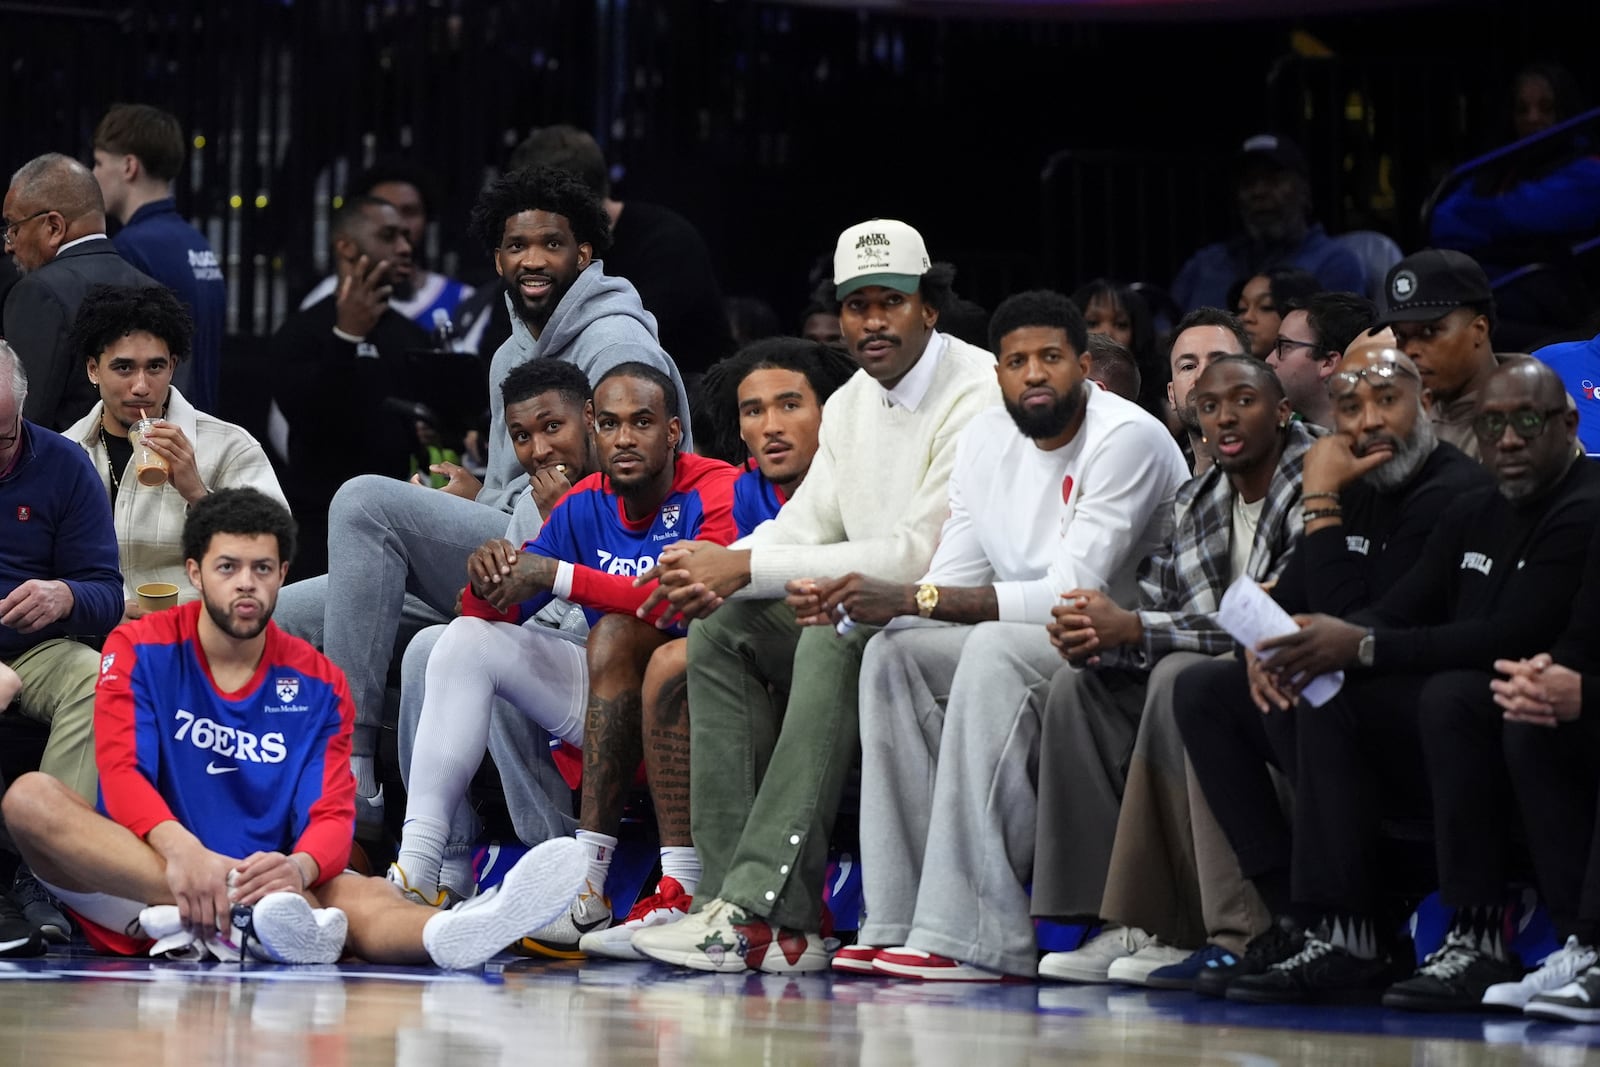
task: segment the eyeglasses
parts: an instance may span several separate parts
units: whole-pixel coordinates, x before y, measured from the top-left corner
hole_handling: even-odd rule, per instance
[[[1481,413],[1473,420],[1472,427],[1475,434],[1481,441],[1495,441],[1501,439],[1508,424],[1523,441],[1532,441],[1543,433],[1551,417],[1568,411],[1565,405],[1543,410],[1524,408],[1508,413],[1496,412]]]
[[[1291,349],[1298,348],[1315,348],[1319,347],[1318,343],[1313,341],[1300,341],[1279,335],[1274,342],[1274,349],[1279,360],[1286,359]]]
[[[15,443],[21,435],[21,416],[19,411],[14,423],[13,432],[8,435],[0,435],[0,445],[9,445]]]
[[[0,219],[0,225],[4,231],[3,237],[4,245],[9,246],[15,243],[18,229],[27,222],[50,213],[55,209],[46,208],[41,210],[14,222]]]
[[[1362,368],[1337,372],[1328,378],[1328,392],[1335,398],[1343,397],[1354,391],[1363,379],[1373,388],[1393,385],[1396,378],[1403,377],[1420,380],[1417,374],[1408,367],[1392,359],[1382,361]]]

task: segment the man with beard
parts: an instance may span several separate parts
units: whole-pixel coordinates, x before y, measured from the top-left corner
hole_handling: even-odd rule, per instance
[[[370,961],[475,967],[561,908],[582,877],[577,846],[556,841],[520,859],[497,894],[445,913],[410,903],[383,881],[346,872],[354,824],[353,783],[346,765],[352,718],[349,695],[339,670],[313,649],[270,624],[276,597],[294,550],[294,523],[282,505],[252,489],[212,493],[193,508],[183,531],[188,574],[201,599],[120,627],[106,640],[95,697],[96,756],[102,773],[98,808],[43,773],[25,775],[6,792],[6,825],[43,881],[81,921],[90,944],[105,951],[140,955],[147,949],[237,960],[244,956],[289,964],[337,962],[347,947]]]
[[[1172,499],[1188,474],[1180,452],[1162,425],[1134,404],[1090,382],[1087,330],[1077,306],[1060,294],[1036,290],[1011,297],[997,308],[990,325],[1004,407],[984,410],[961,433],[949,489],[950,512],[928,571],[918,582],[899,583],[853,574],[827,599],[858,624],[889,625],[866,646],[860,676],[862,767],[861,851],[867,921],[856,944],[834,955],[833,969],[947,981],[1000,980],[1005,974],[1033,978],[1038,955],[1025,887],[1031,876],[1036,801],[1030,767],[1037,759],[1038,713],[1059,658],[1044,629],[1062,589],[1102,588],[1122,604],[1135,602],[1137,568],[1170,534]],[[969,873],[949,878],[943,867]]]
[[[385,410],[385,399],[404,395],[406,352],[428,345],[425,331],[389,307],[390,296],[409,296],[413,275],[410,240],[395,207],[372,197],[356,197],[346,203],[333,221],[333,250],[341,278],[336,293],[287,318],[269,343],[278,374],[274,400],[288,425],[287,469],[284,486],[291,509],[301,516],[310,551],[301,566],[310,574],[323,570],[326,527],[321,520],[339,486],[359,474],[405,476],[412,433],[409,419]]]
[[[1050,953],[1038,965],[1042,976],[1077,982],[1143,981],[1152,971],[1189,955],[1173,946],[1203,941],[1197,865],[1182,747],[1171,713],[1177,677],[1185,667],[1233,650],[1233,640],[1215,618],[1224,590],[1240,576],[1271,583],[1281,574],[1301,533],[1301,463],[1314,438],[1304,424],[1294,420],[1280,381],[1263,362],[1243,355],[1217,358],[1201,375],[1190,398],[1205,444],[1216,453],[1216,466],[1187,483],[1177,495],[1174,536],[1142,575],[1142,609],[1130,612],[1099,591],[1073,589],[1053,611],[1051,634],[1064,659],[1091,667],[1055,680],[1046,714],[1040,761],[1040,809],[1033,901],[1034,915],[1076,922],[1104,921],[1101,931],[1075,952]]]
[[[692,915],[682,921],[635,933],[632,947],[659,961],[704,970],[786,973],[826,969],[829,957],[821,935],[822,895],[830,832],[857,743],[859,657],[877,627],[864,622],[838,633],[835,594],[852,571],[905,582],[925,573],[948,508],[948,485],[961,429],[998,395],[992,355],[934,329],[952,298],[953,269],[930,262],[921,234],[899,220],[874,219],[846,228],[835,245],[834,278],[848,350],[861,369],[828,400],[816,455],[801,487],[778,515],[729,548],[696,541],[662,552],[659,597],[670,598],[674,613],[704,617],[690,629],[688,659],[691,718],[691,819],[704,873]],[[917,609],[932,614],[938,587],[926,588]]]
[[[329,508],[329,578],[285,589],[283,624],[291,632],[320,644],[349,677],[358,714],[352,755],[358,786],[358,810],[364,823],[381,821],[382,803],[375,758],[383,713],[385,680],[403,619],[408,639],[420,627],[449,621],[468,556],[488,541],[501,537],[516,498],[530,484],[507,435],[501,386],[512,368],[535,358],[560,359],[581,368],[592,383],[616,365],[641,362],[670,378],[682,416],[682,448],[693,450],[687,399],[676,366],[656,342],[653,322],[628,282],[605,275],[600,259],[610,236],[601,202],[575,177],[549,170],[515,171],[489,184],[472,210],[472,229],[493,255],[513,316],[513,333],[494,355],[489,374],[491,423],[487,470],[482,483],[456,464],[440,465],[450,480],[441,490],[367,476],[342,485]],[[548,834],[564,833],[563,816],[554,806],[548,813]]]
[[[1336,432],[1316,442],[1305,457],[1302,495],[1308,515],[1304,538],[1271,592],[1290,613],[1322,612],[1341,617],[1368,606],[1415,567],[1442,513],[1463,495],[1490,483],[1488,472],[1451,445],[1436,441],[1429,416],[1431,400],[1410,360],[1394,348],[1392,340],[1383,346],[1355,344],[1328,381]],[[1151,979],[1173,985],[1186,981],[1199,992],[1220,997],[1232,979],[1261,971],[1299,949],[1299,930],[1270,923],[1269,899],[1243,932],[1251,938],[1244,947],[1222,941],[1231,931],[1217,929],[1209,919],[1246,894],[1241,879],[1257,875],[1254,852],[1202,875],[1199,887],[1210,944]],[[1191,666],[1181,676],[1175,710],[1180,724],[1207,720],[1217,706],[1254,703],[1262,713],[1291,706],[1292,701],[1275,687],[1252,652],[1247,663],[1228,658]],[[1249,795],[1254,802],[1278,804],[1272,784],[1251,778]],[[1280,886],[1265,886],[1273,899],[1281,898]],[[1264,762],[1257,769],[1257,779],[1267,775]]]
[[[1225,987],[1229,1000],[1274,1003],[1374,994],[1393,976],[1391,894],[1377,848],[1381,817],[1434,817],[1442,901],[1457,911],[1443,947],[1428,957],[1413,977],[1390,987],[1383,1000],[1392,1007],[1453,1010],[1477,1006],[1488,986],[1521,977],[1506,947],[1507,816],[1514,806],[1500,778],[1482,763],[1483,721],[1495,717],[1489,686],[1495,659],[1525,656],[1546,648],[1562,631],[1585,565],[1600,506],[1600,471],[1580,458],[1575,422],[1556,374],[1534,361],[1520,359],[1493,372],[1474,427],[1497,485],[1466,493],[1442,513],[1413,567],[1369,607],[1342,620],[1323,614],[1297,616],[1298,631],[1263,642],[1254,652],[1271,655],[1260,678],[1286,700],[1271,699],[1269,715],[1243,701],[1196,701],[1181,722],[1195,772],[1242,863],[1284,926],[1308,930],[1298,950],[1256,974],[1237,977]],[[1292,703],[1307,679],[1335,670],[1349,671],[1341,693],[1319,709]],[[1261,790],[1265,762],[1283,769],[1296,787],[1292,824]]]
[[[724,544],[734,539],[733,486],[738,470],[723,462],[677,451],[682,433],[671,379],[643,364],[625,364],[608,371],[594,391],[593,418],[602,472],[581,480],[554,508],[537,536],[518,550],[504,540],[483,545],[468,561],[462,617],[451,623],[430,656],[427,687],[409,773],[410,796],[396,879],[426,902],[435,904],[440,863],[453,814],[484,755],[494,697],[505,698],[566,747],[582,751],[581,805],[577,835],[588,861],[588,882],[565,914],[529,937],[528,948],[548,955],[573,956],[582,935],[610,924],[611,906],[603,895],[626,795],[642,755],[640,708],[643,676],[652,653],[677,633],[639,626],[633,614],[648,595],[632,579],[650,568],[663,546],[698,537]],[[582,606],[591,628],[584,646],[542,626],[522,627],[555,597]]]
[[[391,293],[391,303],[395,310],[431,333],[438,328],[440,314],[457,335],[453,339],[459,351],[476,351],[476,341],[456,330],[457,308],[474,295],[474,287],[427,267],[424,250],[431,209],[436,206],[432,178],[423,169],[402,158],[384,158],[354,178],[345,191],[351,196],[380,198],[394,206],[406,228],[412,254],[413,278],[408,291]],[[337,273],[322,280],[301,300],[300,308],[308,308],[336,292],[341,279]]]
[[[1190,400],[1194,386],[1203,372],[1217,359],[1230,355],[1243,356],[1250,352],[1249,339],[1235,315],[1215,307],[1200,307],[1190,312],[1175,327],[1169,355],[1171,378],[1167,386],[1168,404],[1185,431],[1193,474],[1203,474],[1211,465],[1213,457],[1204,446],[1203,437]]]
[[[1284,137],[1268,133],[1251,136],[1242,146],[1236,162],[1234,196],[1242,231],[1236,237],[1200,248],[1181,268],[1171,288],[1173,300],[1185,311],[1204,305],[1223,306],[1230,285],[1276,266],[1299,267],[1315,275],[1326,290],[1369,292],[1365,270],[1357,256],[1330,237],[1320,223],[1313,221],[1307,160],[1298,147]]]

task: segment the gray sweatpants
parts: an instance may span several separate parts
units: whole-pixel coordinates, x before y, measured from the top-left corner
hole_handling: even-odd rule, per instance
[[[510,516],[498,509],[391,478],[367,474],[347,481],[335,494],[329,510],[328,576],[283,587],[276,617],[286,630],[320,645],[327,657],[344,671],[357,712],[353,751],[357,755],[375,754],[383,712],[386,679],[403,617],[425,625],[447,621],[465,581],[466,558],[486,541],[505,535]],[[320,628],[321,642],[311,636]]]
[[[859,936],[862,944],[914,947],[1005,973],[1032,977],[1036,973],[1037,951],[1026,889],[1033,867],[1040,710],[1052,676],[1062,662],[1042,625],[988,622],[972,626],[914,626],[880,633],[865,648],[860,683],[862,758],[861,852],[867,917]]]
[[[522,843],[532,846],[555,837],[571,835],[577,827],[571,791],[550,758],[549,735],[506,701],[496,698],[493,705],[488,747],[499,775],[514,830]],[[447,627],[440,625],[421,630],[406,648],[403,658],[398,747],[403,779],[408,788],[416,735],[424,703],[427,660]],[[446,858],[471,851],[482,826],[470,802],[458,805],[450,821],[450,835],[446,845]],[[581,639],[561,635],[582,644]]]

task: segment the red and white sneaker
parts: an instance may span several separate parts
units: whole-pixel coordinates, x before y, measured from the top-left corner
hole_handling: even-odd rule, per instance
[[[839,973],[872,975],[880,973],[875,969],[874,964],[878,957],[886,950],[880,946],[852,945],[842,947],[835,952],[831,961],[832,970]]]
[[[673,923],[687,917],[693,898],[685,893],[680,883],[668,875],[660,879],[656,892],[636,903],[623,923],[587,933],[579,940],[579,948],[586,956],[622,960],[643,960],[647,958],[632,947],[632,934],[641,929]]]
[[[873,966],[877,973],[897,977],[915,978],[930,981],[965,982],[999,982],[1007,979],[1005,975],[940,955],[905,947],[879,950]]]

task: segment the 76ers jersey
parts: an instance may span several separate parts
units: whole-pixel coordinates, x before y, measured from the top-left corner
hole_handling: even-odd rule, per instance
[[[197,601],[116,628],[105,643],[95,701],[95,739],[100,778],[100,810],[141,838],[162,821],[174,820],[196,835],[209,850],[240,859],[258,851],[307,852],[318,862],[322,879],[334,877],[347,865],[354,829],[354,782],[349,766],[353,708],[343,673],[309,645],[269,624],[263,657],[252,679],[233,694],[216,689],[196,635],[201,603]]]
[[[556,505],[536,538],[523,546],[525,551],[574,564],[570,599],[582,607],[592,626],[606,612],[633,613],[645,600],[650,590],[633,588],[633,579],[653,567],[662,550],[679,541],[700,539],[728,545],[737,536],[732,516],[734,482],[739,474],[736,468],[720,461],[691,454],[677,455],[672,489],[655,513],[636,523],[626,519],[622,501],[603,474],[593,474],[579,482]],[[547,593],[523,603],[521,617],[527,618],[551,598]]]
[[[750,533],[758,526],[777,515],[785,500],[778,487],[764,476],[754,462],[750,461],[747,469],[740,475],[735,483],[733,513],[738,536],[742,538]]]

